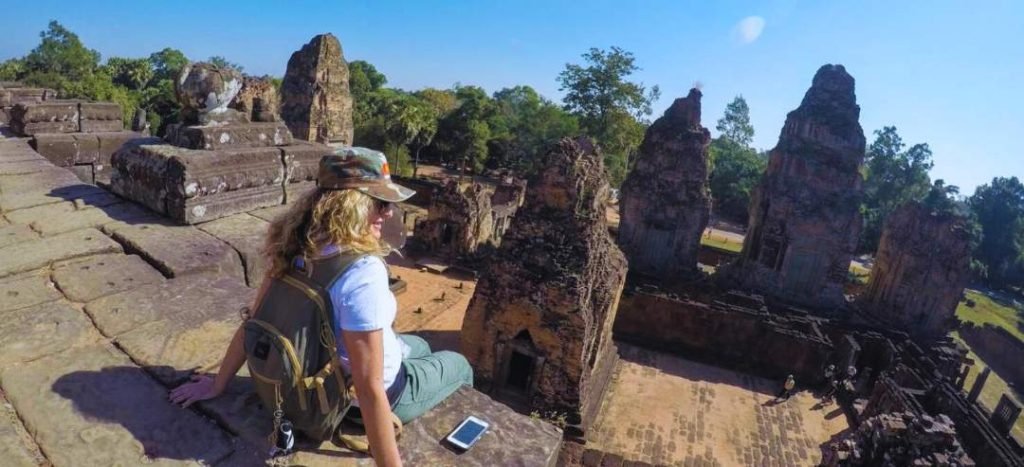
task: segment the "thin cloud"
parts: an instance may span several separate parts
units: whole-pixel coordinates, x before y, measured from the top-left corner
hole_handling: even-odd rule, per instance
[[[764,30],[765,25],[765,21],[762,17],[756,16],[749,16],[739,21],[733,28],[732,35],[735,41],[742,45],[746,45],[752,43],[757,40]]]

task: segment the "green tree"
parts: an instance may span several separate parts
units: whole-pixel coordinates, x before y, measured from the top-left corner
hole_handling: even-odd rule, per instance
[[[494,103],[482,88],[474,86],[457,86],[454,93],[457,106],[445,115],[439,122],[436,136],[428,149],[430,153],[442,161],[452,162],[457,161],[462,171],[468,166],[477,172],[483,169],[489,153],[488,143],[491,139],[492,133],[489,123],[495,111]]]
[[[189,63],[189,59],[179,50],[171,48],[165,48],[160,51],[151,54],[148,59],[154,72],[153,80],[158,82],[164,80],[175,80],[182,69]]]
[[[987,275],[984,279],[993,287],[1019,286],[1024,285],[1024,185],[1015,177],[995,177],[991,183],[980,186],[967,202],[981,227],[982,237],[974,251],[974,258],[984,265]]]
[[[539,168],[546,150],[552,143],[563,137],[575,134],[580,130],[576,118],[555,104],[541,96],[531,86],[516,86],[511,88],[505,88],[494,93],[493,97],[496,109],[490,121],[492,129],[492,139],[489,143],[489,152],[488,165],[494,168],[505,168],[512,169],[523,175],[529,175]]]
[[[745,225],[748,220],[748,210],[751,196],[762,176],[767,164],[767,156],[759,154],[750,145],[754,132],[749,116],[749,108],[742,96],[738,96],[726,107],[723,117],[718,120],[716,127],[720,135],[711,142],[709,149],[709,187],[714,201],[713,208],[715,215]]]
[[[754,129],[750,123],[749,108],[747,103],[741,95],[735,97],[733,101],[727,105],[724,116],[717,123],[716,130],[720,132],[721,136],[745,147],[749,147],[754,135]]]
[[[376,91],[382,88],[387,82],[386,76],[378,71],[372,64],[362,60],[358,60],[348,63],[350,91],[354,99],[358,100],[360,97]]]
[[[224,57],[219,55],[215,56],[211,56],[207,61],[212,64],[221,68],[231,68],[241,73],[244,71],[244,67],[241,65],[230,61]]]
[[[103,68],[111,76],[113,83],[122,86],[131,90],[141,90],[150,82],[154,75],[152,64],[148,59],[142,58],[135,59],[118,57],[111,57],[107,61]]]
[[[587,65],[568,64],[558,77],[560,89],[566,93],[563,100],[565,109],[577,117],[582,130],[596,139],[603,149],[612,183],[617,186],[624,180],[629,161],[642,140],[646,117],[651,114],[651,104],[661,96],[658,86],[654,86],[649,90],[641,83],[629,81],[628,77],[641,69],[636,65],[633,54],[618,47],[612,47],[610,51],[594,48],[582,55]]]
[[[24,58],[12,58],[0,63],[0,81],[16,81],[22,78],[26,73],[26,68]]]
[[[85,79],[95,71],[99,64],[101,58],[99,52],[85,47],[77,35],[64,27],[56,21],[50,21],[47,30],[40,33],[41,43],[24,58],[25,66],[28,73],[52,74],[64,78],[59,84],[62,89],[68,81],[72,81]]]
[[[904,151],[905,145],[894,126],[888,126],[875,131],[876,139],[868,148],[865,159],[865,176],[862,210],[865,224],[861,235],[858,250],[863,253],[873,253],[877,248],[886,217],[899,206],[909,201],[922,201],[928,194],[932,186],[928,173],[933,166],[930,149],[927,144],[917,144]]]

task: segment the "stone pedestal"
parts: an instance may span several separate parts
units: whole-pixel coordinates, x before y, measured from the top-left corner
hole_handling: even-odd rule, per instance
[[[192,149],[202,149],[215,150],[228,148],[257,147],[267,147],[288,145],[292,143],[292,136],[287,127],[281,122],[260,122],[256,123],[241,123],[200,126],[169,125],[167,129],[166,141],[175,146]]]

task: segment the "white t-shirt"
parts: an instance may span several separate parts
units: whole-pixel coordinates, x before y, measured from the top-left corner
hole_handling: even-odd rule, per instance
[[[350,371],[349,359],[341,334],[341,330],[354,331],[365,331],[382,330],[383,338],[383,380],[385,388],[391,387],[398,372],[404,355],[408,354],[409,350],[405,343],[398,339],[393,329],[393,325],[397,310],[397,303],[394,295],[390,290],[387,269],[382,259],[375,256],[367,256],[355,261],[328,290],[333,304],[334,321],[336,325],[335,331],[340,359],[346,370]],[[322,251],[323,256],[337,251],[337,247],[329,246]]]

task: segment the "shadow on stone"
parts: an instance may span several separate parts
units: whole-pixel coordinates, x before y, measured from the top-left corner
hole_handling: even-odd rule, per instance
[[[101,422],[118,424],[134,437],[141,447],[145,457],[151,459],[195,460],[207,465],[213,465],[231,453],[230,441],[225,433],[206,421],[175,406],[166,400],[166,393],[155,389],[152,381],[142,368],[130,366],[108,366],[96,371],[75,371],[59,377],[52,385],[52,391],[72,402],[76,411],[88,418]]]
[[[774,399],[776,387],[768,390],[753,382],[762,378],[737,372],[700,371],[705,368],[714,366],[694,359],[692,364],[678,356],[628,345],[619,344],[619,359],[648,367],[655,367],[662,373],[694,381],[702,381],[714,384],[722,384],[741,387],[750,392],[770,396]],[[664,355],[674,360],[680,360],[678,364],[663,364],[655,361],[657,354]],[[781,381],[777,384],[781,385]]]

